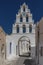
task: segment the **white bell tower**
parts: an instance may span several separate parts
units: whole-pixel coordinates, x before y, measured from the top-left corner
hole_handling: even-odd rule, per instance
[[[15,57],[17,58],[19,55],[23,55],[25,53],[29,52],[29,50],[31,53],[31,57],[32,55],[34,58],[35,54],[35,26],[34,21],[32,17],[32,15],[30,11],[30,9],[28,9],[28,7],[25,3],[21,6],[20,7],[19,11],[16,15],[15,25],[14,23],[12,29],[12,34],[7,36],[6,35],[6,40],[7,54],[7,58],[11,58],[11,59]],[[29,46],[30,48],[31,46],[31,51],[30,51]],[[10,51],[10,52],[9,53],[9,51]]]
[[[26,33],[29,33],[29,25],[33,25],[31,26],[34,28],[33,24],[34,26],[34,20],[32,19],[32,15],[30,11],[30,9],[28,9],[28,7],[25,3],[21,6],[20,7],[18,14],[16,14],[16,21],[15,26],[13,23],[13,28],[12,33],[17,33],[17,24],[19,27],[19,33],[23,33],[23,29],[22,31],[23,27],[24,24],[26,28]],[[34,31],[34,30],[33,29],[33,31]]]

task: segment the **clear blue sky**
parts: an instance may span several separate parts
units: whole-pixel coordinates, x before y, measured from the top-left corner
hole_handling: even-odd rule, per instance
[[[26,3],[30,9],[32,14],[33,14],[33,18],[35,21],[36,22],[40,20],[41,18],[42,16],[43,18],[43,0],[0,0],[0,26],[2,26],[5,32],[9,34],[11,33],[12,29],[12,23],[13,25],[15,18],[16,20],[16,14],[18,11],[20,7],[20,5],[22,5],[25,1]]]

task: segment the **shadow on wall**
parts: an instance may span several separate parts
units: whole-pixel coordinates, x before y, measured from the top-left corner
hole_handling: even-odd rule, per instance
[[[31,59],[26,59],[23,64],[28,65],[36,65],[35,60]]]

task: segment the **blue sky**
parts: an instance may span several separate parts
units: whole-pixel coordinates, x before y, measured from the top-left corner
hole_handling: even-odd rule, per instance
[[[16,20],[16,14],[18,11],[20,7],[20,5],[21,5],[25,2],[28,6],[31,11],[32,15],[33,13],[33,18],[35,21],[36,22],[40,20],[41,18],[42,16],[43,18],[43,0],[1,0],[0,3],[0,26],[2,26],[2,27],[7,34],[11,34],[12,30],[12,23],[13,25],[15,18]]]

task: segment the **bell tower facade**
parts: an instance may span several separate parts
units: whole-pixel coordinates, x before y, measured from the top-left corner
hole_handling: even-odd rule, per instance
[[[29,53],[30,52],[32,57],[35,57],[35,27],[36,25],[34,23],[34,19],[33,21],[32,15],[30,11],[30,9],[28,9],[28,7],[25,3],[21,6],[20,7],[19,11],[16,15],[15,25],[14,23],[12,29],[12,34],[11,35],[7,35],[6,38],[6,48],[7,52],[6,55],[7,53],[6,57],[10,59],[16,57],[16,58],[20,56],[18,55],[24,55],[25,53]]]

